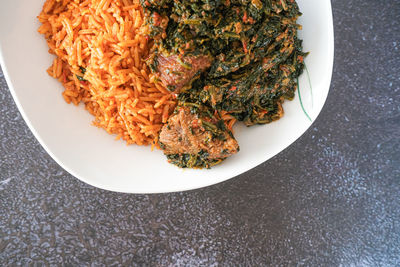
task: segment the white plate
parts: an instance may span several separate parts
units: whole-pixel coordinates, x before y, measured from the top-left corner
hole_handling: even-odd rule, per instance
[[[329,0],[297,0],[303,15],[299,22],[304,26],[299,36],[304,40],[304,51],[311,51],[306,61],[313,90],[312,94],[306,73],[300,77],[300,89],[303,105],[312,120],[307,118],[301,107],[298,94],[295,99],[284,104],[285,115],[281,120],[267,125],[248,128],[241,126],[236,127],[235,134],[242,150],[218,166],[210,170],[182,170],[168,163],[161,151],[150,152],[149,147],[127,146],[121,141],[116,141],[103,130],[91,126],[92,117],[84,108],[66,104],[61,96],[62,86],[54,79],[48,76],[46,72],[52,61],[45,40],[37,31],[39,24],[36,17],[41,10],[44,0],[2,0],[0,12],[0,61],[12,95],[24,119],[38,140],[55,161],[74,176],[91,185],[113,191],[136,193],[154,193],[179,191],[199,188],[221,182],[245,172],[267,160],[283,150],[303,134],[310,126],[320,112],[328,95],[333,65],[334,43],[331,5]]]

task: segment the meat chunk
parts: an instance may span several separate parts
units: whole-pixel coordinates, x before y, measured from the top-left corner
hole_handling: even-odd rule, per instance
[[[186,86],[190,85],[191,81],[205,70],[211,66],[211,59],[207,56],[202,55],[198,56],[189,56],[181,58],[177,55],[163,56],[165,55],[160,55],[156,58],[157,66],[157,70],[159,73],[159,78],[168,89],[173,92],[178,93]]]
[[[219,119],[217,115],[211,117],[203,115],[204,110],[193,112],[192,108],[186,107],[178,106],[175,113],[169,119],[167,124],[162,128],[159,139],[161,145],[170,162],[180,167],[199,168],[204,167],[208,168],[220,162],[224,159],[238,152],[239,148],[237,141],[233,137],[232,133],[227,129],[223,120]]]

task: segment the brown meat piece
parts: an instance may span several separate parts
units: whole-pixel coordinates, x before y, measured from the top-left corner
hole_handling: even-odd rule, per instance
[[[204,129],[202,119],[197,114],[193,114],[188,107],[177,107],[177,113],[172,115],[169,119],[167,124],[162,128],[159,139],[166,155],[173,154],[189,154],[196,155],[202,151],[206,151],[208,154],[208,159],[223,159],[238,152],[239,148],[237,141],[231,136],[229,130],[220,131],[220,138],[213,137],[212,132]]]
[[[184,86],[189,85],[193,78],[211,66],[211,59],[207,56],[189,56],[180,58],[176,55],[166,56],[160,55],[156,58],[157,62],[159,77],[165,86],[172,92],[179,93]]]

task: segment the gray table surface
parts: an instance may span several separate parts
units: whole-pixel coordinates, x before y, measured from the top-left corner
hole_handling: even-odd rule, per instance
[[[192,266],[219,265],[226,266],[295,265],[318,266],[400,266],[400,0],[333,0],[336,51],[333,77],[330,94],[322,112],[312,127],[296,142],[271,160],[232,180],[207,188],[181,193],[150,195],[132,195],[109,192],[94,188],[77,180],[57,165],[38,143],[24,122],[12,99],[1,71],[0,74],[0,265],[85,265]]]

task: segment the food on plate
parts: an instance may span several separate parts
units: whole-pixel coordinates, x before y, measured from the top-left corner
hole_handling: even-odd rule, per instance
[[[175,93],[180,93],[185,87],[190,89],[190,82],[198,75],[203,71],[210,67],[211,63],[211,59],[206,56],[191,56],[185,57],[184,62],[176,55],[165,56],[163,55],[159,55],[156,60],[158,74],[160,79],[167,88],[171,91]]]
[[[143,10],[138,1],[126,0],[83,0],[71,1],[47,0],[44,4],[43,9],[38,18],[42,24],[38,31],[45,36],[51,54],[56,56],[52,65],[48,70],[49,74],[60,81],[64,86],[63,96],[68,103],[78,104],[83,102],[87,110],[95,116],[94,125],[102,128],[131,144],[146,145],[150,144],[158,146],[158,138],[160,129],[174,109],[176,103],[175,96],[168,91],[161,83],[155,81],[144,60],[148,57],[149,49],[149,42],[147,37],[141,33],[142,26],[145,20]]]
[[[233,137],[231,130],[219,113],[202,105],[187,102],[175,108],[175,112],[171,116],[161,132],[159,141],[164,152],[167,156],[170,162],[180,167],[199,168],[203,167],[208,168],[219,163],[226,158],[240,150],[237,142]]]
[[[210,168],[239,151],[239,146],[234,137],[232,128],[236,121],[242,121],[248,126],[268,123],[283,117],[282,102],[293,99],[297,85],[297,79],[303,70],[306,53],[302,52],[302,42],[296,35],[301,26],[296,22],[301,14],[295,0],[84,0],[46,0],[39,18],[42,25],[39,30],[46,38],[50,52],[56,56],[48,73],[65,85],[63,95],[66,101],[77,105],[83,102],[87,110],[95,116],[94,124],[130,144],[151,145],[162,148],[169,162],[183,168]]]
[[[282,102],[286,99],[293,99],[297,84],[297,79],[303,70],[305,53],[302,52],[302,41],[297,38],[297,30],[302,27],[296,21],[301,14],[295,0],[196,0],[192,1],[182,0],[170,0],[158,1],[142,0],[148,27],[147,32],[154,42],[147,62],[151,70],[164,84],[169,90],[178,94],[179,103],[174,114],[160,132],[160,142],[163,143],[163,136],[168,136],[168,143],[174,144],[172,152],[170,144],[162,147],[171,162],[181,167],[204,167],[204,162],[223,159],[237,152],[238,148],[231,132],[225,142],[211,143],[201,140],[199,144],[220,153],[207,153],[205,157],[197,142],[178,141],[182,138],[182,122],[195,120],[202,117],[198,110],[205,110],[210,114],[219,114],[223,112],[230,115],[249,126],[256,124],[265,124],[281,118],[283,114]],[[190,112],[181,110],[185,104],[198,107]],[[197,139],[208,139],[197,133]],[[224,154],[226,144],[231,148]],[[171,131],[179,134],[171,135]],[[176,126],[171,129],[171,124]]]

